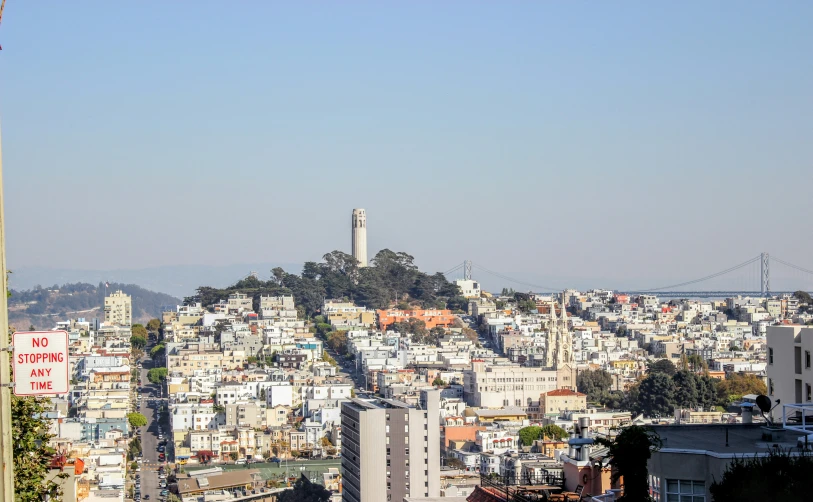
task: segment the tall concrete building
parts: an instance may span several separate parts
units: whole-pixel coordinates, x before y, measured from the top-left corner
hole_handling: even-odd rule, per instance
[[[414,408],[401,401],[386,399],[353,399],[342,404],[341,414],[342,434],[342,466],[343,502],[392,501],[402,501],[406,497],[440,497],[440,438],[438,421],[439,405],[439,390],[421,391],[420,407]]]
[[[105,297],[104,308],[104,322],[107,324],[122,326],[132,326],[132,312],[131,297],[120,290],[118,290]]]
[[[367,239],[366,230],[367,230],[365,209],[357,208],[352,211],[352,256],[357,259],[360,267],[366,267],[368,262],[367,257]]]

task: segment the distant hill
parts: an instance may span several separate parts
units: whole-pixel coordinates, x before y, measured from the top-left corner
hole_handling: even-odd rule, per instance
[[[26,290],[11,290],[9,301],[9,324],[20,330],[28,329],[32,325],[37,329],[52,329],[57,321],[72,318],[103,318],[103,309],[105,290],[104,282],[97,285],[85,283],[73,283],[60,286],[55,285],[49,288],[44,288],[39,286]],[[133,321],[145,323],[152,318],[160,318],[162,307],[181,303],[180,299],[167,294],[150,291],[134,284],[110,283],[107,292],[121,290],[132,297]]]
[[[154,291],[161,291],[182,298],[193,294],[198,286],[205,284],[215,287],[226,287],[246,277],[254,270],[260,278],[269,278],[272,268],[281,267],[289,272],[299,272],[303,264],[279,263],[250,263],[212,266],[204,265],[187,265],[165,266],[136,269],[95,270],[83,269],[60,269],[44,267],[16,267],[10,262],[9,267],[13,272],[9,277],[10,287],[17,290],[32,289],[40,285],[44,287],[54,284],[85,283],[96,284],[107,281],[112,283],[135,284]]]

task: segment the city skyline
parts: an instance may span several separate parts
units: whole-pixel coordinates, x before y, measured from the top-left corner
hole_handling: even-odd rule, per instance
[[[510,8],[452,3],[442,6],[325,6],[318,12],[249,2],[223,12],[166,5],[145,8],[93,2],[70,6],[16,2],[8,5],[3,23],[2,94],[9,268],[137,269],[164,266],[316,261],[333,249],[346,250],[346,198],[369,210],[375,234],[368,237],[369,257],[383,247],[412,254],[423,270],[446,270],[465,259],[530,282],[558,279],[628,287],[695,277],[723,269],[766,250],[809,269],[810,226],[804,182],[810,150],[813,72],[801,62],[813,36],[805,26],[812,7],[803,1],[775,6],[741,2],[736,10],[699,3],[635,7],[513,4]],[[267,220],[240,246],[210,237],[211,231],[230,225],[229,207],[255,216],[285,212],[286,217]],[[175,238],[158,246],[134,245],[131,240],[159,234],[166,222],[186,222],[205,211],[206,226],[178,224]],[[246,197],[245,189],[223,191],[223,180],[231,176],[235,185],[275,187],[273,197]],[[95,236],[94,246],[43,246],[44,242],[71,242],[78,234]],[[220,201],[220,210],[200,210],[208,195]]]

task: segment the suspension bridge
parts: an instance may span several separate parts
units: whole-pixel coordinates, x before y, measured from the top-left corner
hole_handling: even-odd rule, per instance
[[[618,289],[619,292],[635,295],[650,294],[673,298],[722,298],[736,296],[766,296],[789,294],[800,290],[813,292],[813,270],[799,266],[765,252],[730,267],[695,279],[662,286],[634,289]],[[527,287],[536,292],[557,292],[570,288],[536,284],[510,277],[467,260],[443,273],[448,277],[460,276],[471,281],[474,270],[508,282],[510,284]]]

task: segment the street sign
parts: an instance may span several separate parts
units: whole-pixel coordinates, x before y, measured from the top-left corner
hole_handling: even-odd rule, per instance
[[[19,396],[48,395],[52,396],[67,393],[69,389],[69,369],[68,336],[67,331],[46,331],[44,332],[15,332],[13,336],[13,360],[14,394]]]

